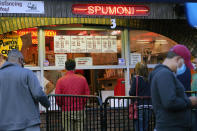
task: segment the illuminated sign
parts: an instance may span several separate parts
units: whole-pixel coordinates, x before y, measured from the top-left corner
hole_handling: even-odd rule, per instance
[[[72,12],[73,14],[88,15],[101,15],[118,16],[147,16],[149,13],[149,8],[147,6],[141,5],[121,5],[103,4],[76,4],[72,5]]]
[[[17,31],[17,34],[21,36],[26,34],[31,33],[32,37],[37,37],[38,33],[37,34],[37,30],[31,30],[33,31],[29,30],[21,30]],[[50,30],[45,30],[45,36],[50,37],[51,36],[55,36],[56,35],[56,31]]]
[[[4,56],[8,56],[6,55],[8,54],[10,50],[14,49],[18,49],[21,50],[22,46],[22,41],[20,37],[15,33],[13,32],[12,34],[8,33],[9,34],[0,35],[0,53],[4,55]]]
[[[38,39],[37,38],[38,34],[37,29],[30,29],[26,30],[19,30],[15,32],[20,36],[22,36],[26,34],[31,33],[32,39],[32,44],[38,44]],[[52,30],[45,30],[45,36],[47,37],[51,37],[56,36],[56,31]]]

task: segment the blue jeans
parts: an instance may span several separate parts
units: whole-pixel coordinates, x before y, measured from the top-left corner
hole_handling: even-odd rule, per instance
[[[152,114],[152,110],[148,109],[149,108],[145,108],[143,109],[139,109],[138,115],[138,119],[134,120],[134,123],[135,131],[147,131],[149,126],[149,121],[151,118]]]

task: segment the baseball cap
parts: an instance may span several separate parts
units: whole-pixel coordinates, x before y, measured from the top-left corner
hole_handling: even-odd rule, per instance
[[[178,44],[174,46],[169,50],[173,52],[179,56],[181,56],[184,60],[185,63],[188,68],[193,69],[194,68],[191,62],[191,54],[189,50],[186,46],[179,44]]]

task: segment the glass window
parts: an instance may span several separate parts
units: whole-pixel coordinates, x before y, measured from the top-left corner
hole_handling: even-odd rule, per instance
[[[81,75],[85,77],[87,81],[92,95],[99,95],[102,90],[112,90],[113,92],[114,88],[118,85],[117,81],[122,79],[123,83],[119,83],[122,84],[124,84],[124,74],[123,69],[99,69],[83,70],[79,69],[81,70],[75,70],[75,74]],[[44,72],[44,89],[47,94],[54,94],[56,85],[58,79],[65,75],[65,73],[68,71],[64,70],[48,70]]]
[[[176,44],[177,44],[176,42],[164,36],[153,32],[140,30],[133,30],[129,32],[130,34],[130,52],[131,64],[134,65],[138,62],[140,61],[149,64],[157,64],[162,62],[170,48]]]
[[[24,57],[25,63],[25,67],[32,66],[38,66],[38,36],[37,38],[38,33],[37,28],[27,28],[29,29],[25,29],[14,31],[19,37],[20,35],[20,38],[22,42],[22,46],[21,51]]]
[[[66,59],[74,59],[79,61],[78,64],[83,65],[118,65],[118,58],[121,58],[121,45],[122,47],[121,38],[121,31],[119,30],[112,31],[110,30],[97,31],[91,30],[54,30],[48,31],[50,30],[45,30],[45,66],[63,66]],[[46,35],[48,34],[54,34],[52,35]]]

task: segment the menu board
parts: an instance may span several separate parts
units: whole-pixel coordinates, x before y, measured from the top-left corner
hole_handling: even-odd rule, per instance
[[[102,53],[116,53],[117,51],[117,37],[115,36],[102,36]]]
[[[71,53],[86,53],[86,37],[84,36],[71,36]]]
[[[70,36],[66,36],[60,35],[62,36],[54,36],[54,53],[70,53]]]
[[[101,36],[86,36],[86,40],[87,52],[90,53],[97,53],[102,52],[101,40]]]
[[[65,54],[55,54],[55,66],[65,66],[65,62],[67,59],[67,55]]]
[[[60,35],[62,36],[54,36],[54,53],[117,53],[117,36],[66,36]]]

